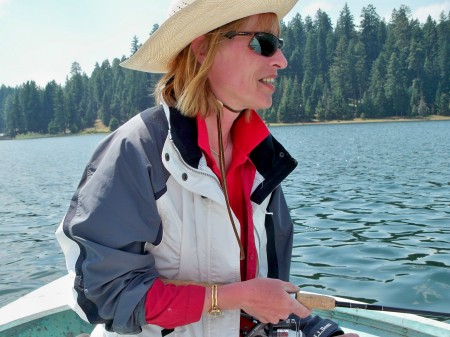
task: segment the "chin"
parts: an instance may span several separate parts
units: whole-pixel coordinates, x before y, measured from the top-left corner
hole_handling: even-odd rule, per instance
[[[270,108],[272,105],[272,98],[268,99],[267,98],[265,99],[261,99],[257,101],[255,101],[254,108],[256,110],[262,110]]]
[[[259,104],[259,108],[258,106],[257,110],[261,110],[268,109],[271,107],[272,107],[272,100],[270,103],[264,104]]]

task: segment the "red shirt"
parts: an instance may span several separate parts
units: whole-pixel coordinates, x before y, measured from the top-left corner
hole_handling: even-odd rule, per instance
[[[233,142],[232,160],[226,175],[227,185],[231,208],[241,224],[241,241],[244,248],[246,258],[241,261],[241,280],[256,278],[257,260],[257,254],[254,237],[254,229],[252,215],[252,206],[250,200],[250,196],[256,170],[249,157],[250,152],[265,138],[269,135],[268,129],[256,112],[252,110],[249,122],[246,121],[245,116],[241,115],[234,123],[231,134]],[[191,285],[183,286],[165,285],[157,279],[147,293],[145,308],[146,312],[146,321],[150,324],[154,324],[166,328],[171,328],[195,322],[200,320],[204,303],[205,287]],[[207,163],[221,181],[221,173],[211,154],[205,120],[197,116],[198,144],[205,155]]]

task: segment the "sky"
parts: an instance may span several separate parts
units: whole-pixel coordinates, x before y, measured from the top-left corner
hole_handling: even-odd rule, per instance
[[[145,41],[154,24],[161,24],[165,19],[170,0],[0,0],[0,83],[13,88],[33,79],[41,88],[54,79],[58,84],[64,84],[73,62],[78,62],[83,72],[90,76],[97,61],[100,65],[107,58],[110,62],[115,58],[129,55],[132,38],[136,35],[141,43]],[[331,0],[300,0],[284,20],[288,23],[297,12],[304,18],[308,15],[313,17],[319,8],[329,15],[334,26],[343,7],[346,2],[358,25],[362,7],[372,4],[381,18],[389,22],[393,9],[399,9],[403,3],[411,9],[412,17],[423,23],[430,14],[437,22],[442,11],[447,14],[450,12],[450,0],[369,0],[363,4],[358,0],[351,0],[339,2]]]

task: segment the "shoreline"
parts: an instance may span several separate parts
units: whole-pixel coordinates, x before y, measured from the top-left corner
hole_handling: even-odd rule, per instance
[[[437,121],[450,121],[450,116],[431,115],[426,117],[413,117],[409,118],[405,117],[392,117],[369,119],[355,118],[351,120],[341,120],[319,121],[306,122],[292,123],[266,123],[267,126],[299,126],[318,125],[341,124],[346,124],[369,123],[375,123],[398,122],[414,122]]]
[[[414,117],[410,118],[402,117],[394,117],[375,119],[366,119],[356,118],[352,120],[341,120],[319,121],[292,123],[266,123],[267,127],[290,126],[298,126],[321,125],[357,124],[360,123],[376,123],[399,122],[415,122],[438,121],[450,121],[450,116],[431,115],[426,117]],[[10,138],[0,134],[0,140],[15,140],[34,139],[43,138],[60,137],[89,134],[93,134],[110,133],[109,129],[97,120],[94,127],[85,129],[75,134],[68,133],[64,134],[57,134],[53,135],[49,134],[21,134],[14,138]]]

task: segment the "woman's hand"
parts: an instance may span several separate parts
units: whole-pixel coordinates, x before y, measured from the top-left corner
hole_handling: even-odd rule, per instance
[[[263,323],[268,323],[277,324],[279,321],[288,319],[291,314],[304,318],[310,315],[312,311],[304,306],[293,297],[290,293],[295,293],[301,290],[291,283],[282,281],[277,279],[261,278],[257,278],[251,280],[218,286],[218,308],[222,310],[239,309],[243,310],[248,314]],[[205,301],[204,312],[208,312],[211,308],[211,292],[207,290]],[[353,333],[348,333],[340,336],[345,337],[358,337],[358,335]]]
[[[241,309],[258,320],[263,323],[269,323],[276,324],[281,320],[286,320],[292,313],[302,318],[310,315],[312,312],[301,304],[293,297],[288,293],[297,293],[300,289],[289,282],[285,282],[280,280],[263,278],[257,278],[241,283],[245,288],[242,298],[242,304]]]
[[[220,286],[218,289],[218,307],[223,310],[232,309],[241,309],[261,322],[276,324],[281,320],[286,320],[290,314],[294,314],[300,317],[308,317],[312,312],[301,304],[293,297],[288,293],[296,293],[300,289],[291,283],[275,279],[263,278],[257,278],[251,280]],[[209,311],[210,307],[210,299],[206,298],[204,310]]]

